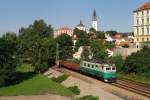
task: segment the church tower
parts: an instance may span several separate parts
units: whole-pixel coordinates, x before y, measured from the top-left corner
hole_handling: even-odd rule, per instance
[[[94,8],[92,19],[92,28],[94,28],[97,32],[97,19],[96,10]]]

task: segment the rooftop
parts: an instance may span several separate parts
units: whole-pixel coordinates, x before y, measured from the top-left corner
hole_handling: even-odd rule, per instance
[[[150,9],[150,2],[148,2],[144,4],[134,11],[135,12],[143,10]]]

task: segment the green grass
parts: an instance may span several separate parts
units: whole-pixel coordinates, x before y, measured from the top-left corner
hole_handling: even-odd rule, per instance
[[[80,93],[80,88],[79,90],[78,86],[71,86],[73,87],[68,87],[68,89],[72,91],[74,94],[79,95]]]
[[[88,96],[84,96],[77,99],[78,100],[99,100],[99,97],[97,97],[90,95],[86,95]]]
[[[50,79],[58,83],[61,83],[66,80],[69,76],[68,74],[65,74],[57,77],[53,77]]]
[[[130,74],[126,74],[122,72],[118,72],[120,73],[117,73],[117,76],[121,78],[124,78],[132,80],[138,82],[146,84],[149,84],[150,86],[150,78],[146,78],[146,77],[140,75]]]
[[[16,85],[5,87],[0,88],[0,96],[7,96],[22,95],[32,95],[45,94],[49,93],[62,95],[65,96],[70,96],[74,95],[73,92],[68,89],[60,84],[57,83],[51,80],[44,76],[40,75],[36,75],[36,76],[30,79],[24,81]]]
[[[33,72],[34,71],[34,67],[30,64],[24,63],[26,64],[22,64],[19,66],[17,66],[16,71],[21,72]]]

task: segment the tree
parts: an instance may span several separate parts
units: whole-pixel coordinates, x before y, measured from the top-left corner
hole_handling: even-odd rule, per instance
[[[21,62],[23,62],[27,61],[32,64],[35,68],[35,71],[40,73],[47,69],[48,67],[48,63],[47,63],[49,58],[54,58],[55,56],[55,40],[52,38],[53,30],[51,26],[52,25],[48,25],[42,20],[34,20],[36,21],[32,24],[34,25],[30,25],[26,28],[21,28],[19,31],[19,50],[20,58]]]
[[[89,32],[92,33],[96,33],[96,31],[93,27],[91,28],[90,28]]]
[[[85,47],[83,47],[83,52],[82,50],[81,58],[84,60],[89,60],[90,50],[91,49],[87,46]]]
[[[91,47],[91,51],[93,54],[93,59],[100,60],[107,61],[108,58],[108,54],[106,50],[106,46],[105,46],[103,41],[101,40],[96,40],[92,41],[90,45]]]
[[[105,34],[105,32],[97,31],[96,34],[96,38],[99,39],[106,39]]]
[[[89,42],[88,38],[79,38],[76,43],[75,47],[75,51],[77,51],[78,50],[80,46],[89,46],[90,44],[90,40]]]
[[[105,32],[111,36],[115,36],[114,35],[118,34],[118,32],[113,30],[109,30],[111,31],[107,31]]]
[[[17,50],[17,45],[15,41],[13,41],[10,39],[3,37],[4,38],[0,38],[0,86],[2,86],[6,85],[11,84],[12,81],[15,77],[14,72],[15,74],[15,69],[17,65],[17,58],[16,54]]]
[[[58,36],[56,40],[59,45],[59,58],[65,60],[63,59],[67,59],[72,58],[73,50],[72,45],[73,47],[72,39],[69,35],[65,34],[60,35],[59,38]]]
[[[75,28],[73,33],[76,34],[77,37],[80,38],[87,38],[88,36],[86,32],[87,31],[80,30],[77,28]]]
[[[121,55],[116,55],[118,56],[113,56],[110,60],[109,62],[112,64],[115,64],[117,68],[117,71],[121,71],[123,69],[125,61],[124,60]]]
[[[124,71],[128,73],[143,74],[149,78],[150,74],[150,54],[149,56],[150,52],[150,48],[146,47],[144,47],[144,48],[136,53],[134,53],[127,57],[126,61],[125,59],[125,64]]]

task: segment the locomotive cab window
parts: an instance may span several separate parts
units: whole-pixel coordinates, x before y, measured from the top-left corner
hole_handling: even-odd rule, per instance
[[[116,70],[116,68],[114,67],[112,67],[112,70]]]
[[[111,69],[107,67],[106,68],[107,71]]]

